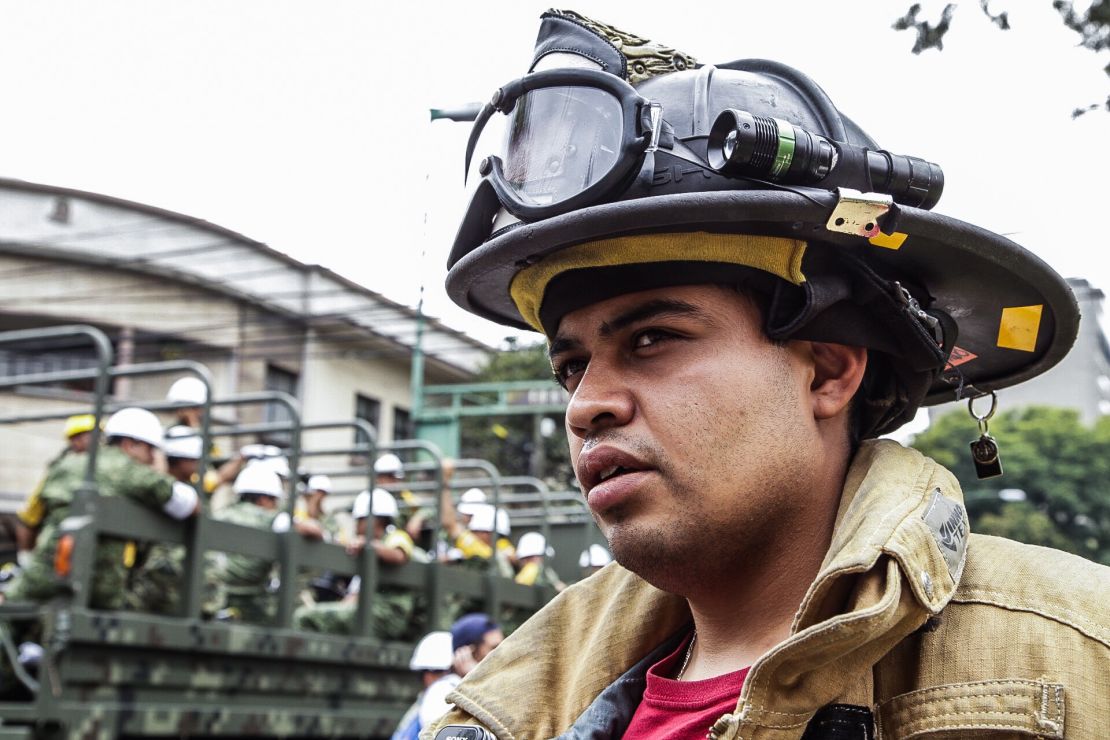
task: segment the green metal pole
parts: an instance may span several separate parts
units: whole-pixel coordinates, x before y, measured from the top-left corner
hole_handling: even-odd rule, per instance
[[[422,342],[424,330],[424,316],[422,308],[423,300],[423,286],[421,286],[421,296],[417,306],[417,320],[415,340],[413,351],[411,367],[411,417],[415,423],[419,423],[423,410],[424,378],[424,359],[422,347]]]

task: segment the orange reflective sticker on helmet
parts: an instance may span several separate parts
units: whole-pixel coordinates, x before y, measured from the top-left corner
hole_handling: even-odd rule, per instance
[[[1000,324],[997,345],[998,347],[1030,352],[1034,351],[1038,335],[1043,305],[1008,307],[1003,309]]]
[[[977,355],[967,350],[957,346],[953,346],[945,370],[949,370],[963,364],[977,359]]]
[[[899,232],[891,234],[886,234],[881,232],[875,236],[870,238],[869,241],[872,245],[893,250],[898,250],[903,244],[909,235]]]

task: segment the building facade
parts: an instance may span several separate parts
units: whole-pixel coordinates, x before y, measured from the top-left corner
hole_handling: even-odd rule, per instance
[[[213,372],[215,398],[266,390],[284,390],[297,398],[305,422],[343,421],[359,416],[371,422],[383,442],[410,436],[411,372],[414,347],[420,333],[427,384],[469,381],[493,349],[318,265],[307,265],[237,233],[199,219],[103,195],[0,178],[0,331],[79,323],[98,327],[111,338],[117,364],[184,359],[199,361]],[[34,487],[46,462],[63,447],[61,420],[40,423],[0,424],[0,499],[8,510]],[[95,366],[95,357],[87,342],[73,341],[0,346],[0,376]],[[90,381],[0,391],[0,416],[6,417],[73,408],[89,401]],[[112,401],[161,401],[177,375],[115,379]],[[216,418],[231,423],[281,421],[281,408],[263,405],[216,409]],[[354,438],[351,428],[305,434],[304,446],[317,449],[349,446]],[[313,463],[323,467],[343,463],[337,459]]]

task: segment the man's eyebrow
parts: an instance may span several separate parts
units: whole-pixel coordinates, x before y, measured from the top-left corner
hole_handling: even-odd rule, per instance
[[[699,319],[705,322],[711,322],[711,317],[704,311],[696,305],[677,299],[656,299],[633,307],[627,311],[602,324],[598,333],[603,337],[610,337],[631,325],[648,320],[664,318],[692,318]]]
[[[570,338],[556,336],[549,344],[548,353],[549,361],[553,361],[555,357],[565,352],[578,348],[582,345],[578,340]]]
[[[696,305],[677,299],[656,299],[635,306],[607,322],[603,322],[599,330],[599,335],[603,338],[609,338],[621,330],[639,322],[653,319],[678,317],[685,318],[695,318],[707,323],[713,323],[712,317]],[[558,336],[549,342],[548,355],[550,360],[565,352],[581,348],[581,342],[575,338]]]

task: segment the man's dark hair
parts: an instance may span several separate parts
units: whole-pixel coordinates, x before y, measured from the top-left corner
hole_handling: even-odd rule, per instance
[[[889,371],[881,354],[868,350],[867,364],[861,384],[852,398],[849,413],[848,430],[852,453],[855,453],[863,439],[863,430],[866,423],[866,401],[876,384],[874,379]],[[719,284],[725,288],[736,292],[750,300],[760,314],[760,328],[767,337],[765,318],[768,314],[771,298],[766,292],[745,283]],[[781,338],[769,340],[777,346],[784,347],[789,340]]]

